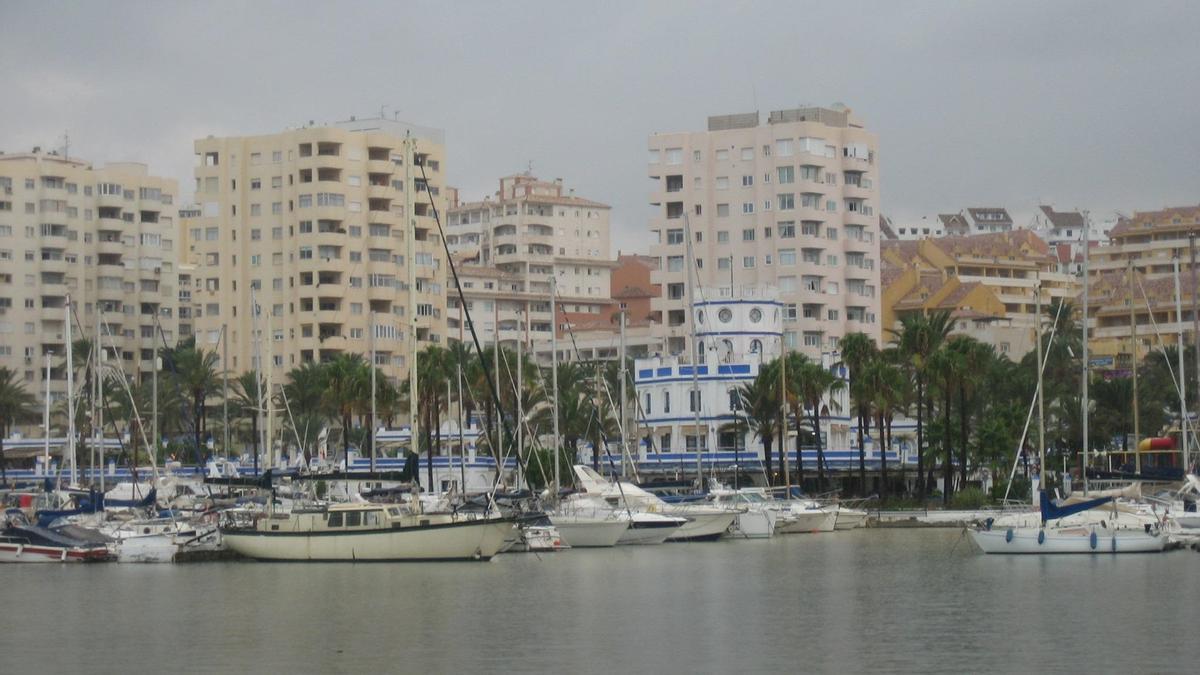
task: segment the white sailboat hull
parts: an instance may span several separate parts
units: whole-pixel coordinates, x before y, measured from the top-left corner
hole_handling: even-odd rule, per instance
[[[628,520],[610,519],[594,519],[550,514],[549,518],[558,530],[563,541],[573,548],[584,547],[611,547],[616,545],[623,535],[629,528]]]
[[[268,561],[422,561],[445,560],[487,560],[495,555],[515,526],[510,520],[477,520],[431,525],[372,530],[329,532],[270,532],[223,529],[222,534],[229,548],[249,558]]]
[[[972,540],[985,554],[1068,554],[1162,552],[1169,540],[1165,536],[1132,530],[1113,530],[1101,528],[1070,527],[1062,528],[1037,529],[1033,528],[979,529],[969,529]]]

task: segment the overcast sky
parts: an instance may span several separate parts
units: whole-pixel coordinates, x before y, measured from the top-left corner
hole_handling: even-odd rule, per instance
[[[656,131],[702,130],[707,115],[845,102],[880,136],[882,211],[899,222],[976,205],[1008,206],[1021,225],[1042,200],[1063,208],[1088,208],[1100,219],[1114,212],[1200,202],[1200,42],[1200,3],[1061,2],[921,3],[688,2],[280,2],[0,2],[0,151],[58,146],[69,131],[72,154],[100,163],[133,159],[180,180],[185,199],[191,193],[192,140],[201,136],[267,133],[308,122],[387,114],[447,131],[447,179],[472,200],[495,191],[497,177],[531,167],[544,178],[561,177],[582,196],[613,204],[614,246],[628,250],[646,243],[646,136]]]

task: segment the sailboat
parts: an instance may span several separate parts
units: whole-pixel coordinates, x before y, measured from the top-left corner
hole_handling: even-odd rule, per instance
[[[1082,384],[1082,419],[1084,498],[1068,504],[1052,500],[1046,490],[1045,481],[1043,375],[1045,364],[1042,355],[1041,284],[1036,287],[1037,309],[1035,339],[1037,350],[1037,388],[1035,393],[1039,422],[1039,475],[1035,482],[1039,513],[1003,517],[998,527],[998,519],[990,518],[968,531],[975,545],[985,554],[1039,554],[1162,552],[1169,541],[1156,522],[1145,522],[1141,528],[1119,527],[1116,521],[1116,511],[1111,519],[1096,509],[1114,501],[1113,494],[1087,500],[1088,429],[1090,401],[1088,395],[1089,366],[1088,355],[1088,236],[1086,225],[1082,233],[1083,250]],[[1037,516],[1035,522],[1029,522],[1031,515]]]

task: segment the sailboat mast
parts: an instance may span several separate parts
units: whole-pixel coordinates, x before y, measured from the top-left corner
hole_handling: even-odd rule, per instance
[[[222,371],[222,391],[223,442],[222,449],[223,454],[228,458],[230,450],[229,411],[228,410],[229,390],[228,329],[227,324],[222,324],[221,336],[222,348],[222,355],[221,359]]]
[[[416,292],[415,247],[414,243],[416,231],[412,197],[414,186],[412,178],[412,166],[416,159],[415,144],[410,132],[407,132],[404,140],[405,154],[405,203],[404,216],[406,220],[405,228],[407,279],[407,306],[409,350],[408,371],[410,403],[409,407],[410,449],[419,459],[418,426],[417,322],[415,296]],[[417,512],[422,511],[419,496],[413,499],[413,505]],[[429,477],[429,489],[432,490],[432,458],[430,458]]]
[[[700,421],[700,393],[698,381],[698,370],[704,354],[703,348],[697,343],[696,328],[695,283],[699,281],[695,268],[695,261],[689,217],[685,210],[684,217],[688,274],[688,309],[691,344],[693,354],[691,371],[692,377],[692,394],[689,403],[693,410],[694,421],[697,491],[703,491],[704,487],[702,459]],[[731,287],[731,298],[734,291]]]
[[[45,393],[45,401],[43,413],[43,427],[44,431],[43,454],[43,465],[42,467],[43,475],[49,475],[50,460],[50,416],[52,360],[53,352],[49,351],[45,352],[46,370]]]
[[[784,481],[787,489],[787,499],[792,499],[788,450],[786,446],[787,434],[787,342],[781,338],[781,348],[780,369],[781,376],[780,385],[780,404],[781,416],[779,449],[781,458]],[[799,435],[800,423],[798,418],[797,423],[797,462],[802,474],[803,467],[802,458],[802,451],[799,445]]]
[[[1038,436],[1039,468],[1037,488],[1033,495],[1033,503],[1038,504],[1037,491],[1046,489],[1045,480],[1046,465],[1045,448],[1045,424],[1042,365],[1043,359],[1042,334],[1042,286],[1039,272],[1035,289],[1035,333],[1037,366],[1037,388],[1036,392],[1038,409]]]
[[[1179,325],[1178,332],[1178,362],[1179,382],[1180,428],[1183,466],[1186,470],[1190,465],[1190,458],[1188,432],[1188,416],[1186,400],[1186,376],[1184,360],[1184,355],[1186,347],[1184,325],[1182,309],[1182,298],[1180,280],[1180,259],[1175,257],[1173,267],[1177,320]]]
[[[1088,484],[1087,470],[1089,463],[1088,437],[1089,427],[1089,377],[1090,373],[1089,360],[1088,330],[1089,302],[1089,237],[1090,222],[1086,210],[1083,215],[1085,221],[1082,233],[1083,243],[1083,300],[1081,328],[1082,334],[1082,389],[1081,406],[1082,428],[1082,445],[1083,465],[1081,470],[1084,488],[1084,495],[1088,495]]]
[[[501,370],[501,345],[499,335],[498,301],[493,302],[494,320],[493,340],[494,354],[493,362],[495,367],[494,378],[496,395],[495,410],[496,456],[497,484],[502,480],[503,470],[503,425],[502,420],[503,412],[500,395],[502,390],[500,374]]]
[[[464,439],[464,400],[462,386],[462,358],[466,353],[463,331],[465,320],[465,308],[460,319],[459,349],[456,355],[456,372],[458,403],[458,433],[460,464],[460,491],[464,496],[466,487],[465,474],[465,465],[466,455]]]
[[[268,465],[273,466],[279,458],[275,458],[274,445],[274,412],[272,399],[273,391],[273,370],[274,366],[273,355],[273,340],[271,314],[267,312],[266,319],[267,330],[266,335],[266,360],[265,364],[266,382],[264,401],[266,408],[266,449],[268,461]],[[303,453],[303,447],[299,450]]]
[[[1190,263],[1191,267],[1190,271],[1192,295],[1193,337],[1195,344],[1195,365],[1197,377],[1197,386],[1200,387],[1200,281],[1198,281],[1196,242],[1196,233],[1192,232],[1189,236]],[[1192,467],[1185,465],[1184,471],[1189,473]],[[1181,343],[1181,352],[1183,345]]]
[[[377,427],[376,416],[376,358],[375,315],[373,310],[370,314],[369,328],[370,332],[370,379],[371,395],[370,404],[371,408],[370,413],[371,426],[369,430],[370,458],[370,470],[373,474],[376,469],[376,431]]]
[[[1136,335],[1136,314],[1133,291],[1134,285],[1134,275],[1133,262],[1131,258],[1127,262],[1127,273],[1130,331],[1130,346],[1132,369],[1132,402],[1133,424],[1135,467],[1135,472],[1141,474],[1140,447],[1140,423],[1138,377],[1139,362],[1138,353],[1138,347]]]
[[[100,475],[99,483],[101,493],[105,492],[105,485],[104,466],[105,462],[104,449],[104,417],[103,394],[103,376],[104,354],[101,338],[100,309],[98,302],[95,308],[95,331],[96,343],[94,351],[95,361],[94,367],[95,397],[94,405],[95,415],[93,419],[95,428],[93,435],[96,448],[94,452],[99,461]],[[93,465],[93,484],[95,481],[95,471],[96,465]]]
[[[74,392],[72,319],[71,315],[72,307],[72,299],[68,294],[65,309],[66,362],[67,372],[67,415],[68,419],[67,448],[69,453],[70,483],[73,486],[77,484],[77,463],[76,454]]]
[[[551,344],[552,413],[553,423],[554,471],[554,499],[557,499],[560,491],[560,472],[561,440],[559,424],[559,396],[557,364],[558,357],[557,348],[557,335],[558,323],[556,309],[556,271],[552,269],[550,288],[550,312],[552,317]]]
[[[522,396],[523,378],[523,368],[522,364],[523,352],[523,340],[519,335],[516,342],[517,350],[517,370],[516,383],[514,389],[517,408],[517,441],[516,452],[519,461],[522,458],[524,437],[523,433],[524,427],[524,412]],[[520,472],[522,463],[518,461],[518,473]],[[520,485],[523,481],[518,479],[517,484]]]
[[[626,432],[626,400],[627,390],[626,379],[627,375],[626,368],[626,339],[625,335],[626,321],[626,311],[622,309],[619,313],[620,326],[619,345],[619,358],[620,398],[618,416],[619,414],[619,433],[624,451],[624,455],[622,459],[622,478],[627,478],[628,474],[627,468],[628,464],[632,459],[628,447],[628,438]]]

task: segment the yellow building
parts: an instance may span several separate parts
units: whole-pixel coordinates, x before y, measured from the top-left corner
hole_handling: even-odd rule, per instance
[[[954,331],[972,336],[996,347],[997,351],[1017,360],[1033,346],[1038,284],[1042,284],[1042,303],[1047,306],[1056,299],[1073,299],[1077,292],[1077,281],[1073,276],[1059,272],[1057,259],[1044,241],[1028,230],[1014,230],[977,235],[934,238],[911,241],[885,241],[881,245],[883,297],[881,309],[885,328],[894,329],[906,313],[949,311],[954,319]]]
[[[20,374],[28,391],[42,398],[47,366],[51,368],[50,399],[57,400],[66,395],[66,324],[68,298],[73,306],[73,339],[94,339],[98,319],[101,323],[102,345],[132,379],[152,370],[155,347],[175,344],[177,337],[177,223],[174,217],[177,181],[151,175],[143,163],[118,163],[96,168],[86,161],[37,150],[26,154],[0,154],[0,365]]]
[[[196,209],[183,226],[188,262],[195,265],[191,281],[192,325],[199,345],[216,350],[223,327],[228,329],[229,368],[237,373],[271,362],[276,383],[288,370],[306,362],[328,361],[340,353],[369,353],[373,325],[377,364],[389,377],[404,378],[413,336],[421,346],[445,341],[446,263],[432,209],[444,214],[444,150],[441,132],[389,120],[369,119],[295,129],[269,135],[202,139],[195,142]],[[422,167],[432,189],[426,190]],[[410,288],[410,270],[416,281]],[[257,319],[251,308],[260,307]]]

